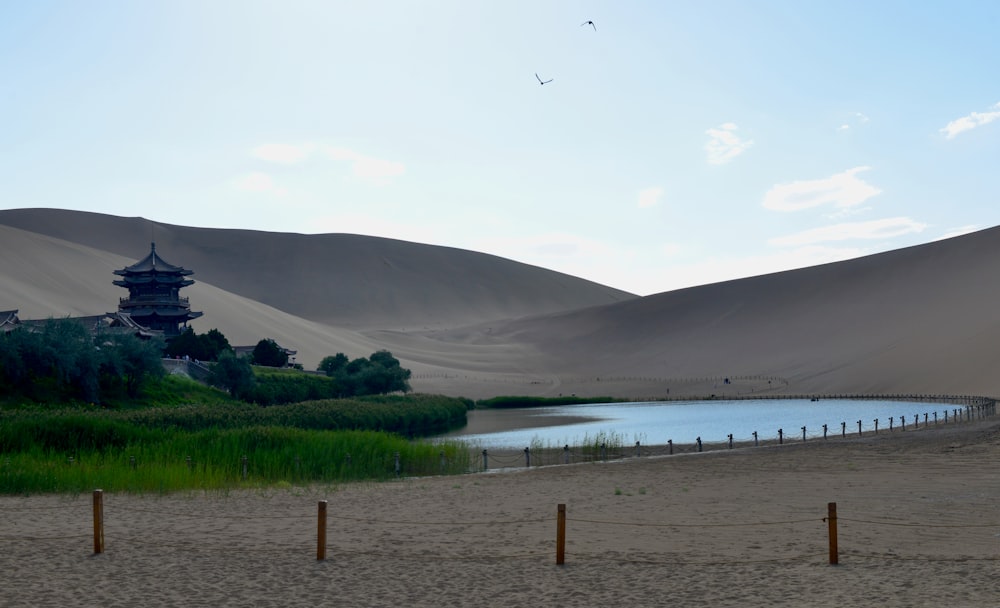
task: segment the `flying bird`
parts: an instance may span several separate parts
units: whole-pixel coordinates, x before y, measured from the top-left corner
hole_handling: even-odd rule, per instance
[[[581,24],[581,27],[589,24],[590,25],[592,26],[595,32],[596,32],[596,26],[592,20],[589,20]]]
[[[553,79],[544,80],[544,81],[539,77],[537,73],[535,73],[535,75],[541,85],[543,85],[547,83],[552,82]]]

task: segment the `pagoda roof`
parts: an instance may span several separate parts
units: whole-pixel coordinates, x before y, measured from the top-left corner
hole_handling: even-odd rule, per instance
[[[177,266],[171,264],[162,259],[156,252],[155,247],[155,241],[151,245],[150,253],[143,259],[121,270],[115,270],[113,274],[120,275],[124,275],[128,273],[147,273],[151,272],[164,273],[174,273],[184,275],[193,274],[193,271]]]
[[[0,311],[0,332],[6,332],[15,328],[20,324],[20,320],[18,317],[18,309],[6,311]]]

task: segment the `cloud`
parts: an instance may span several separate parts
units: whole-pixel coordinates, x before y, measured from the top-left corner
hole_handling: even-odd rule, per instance
[[[934,240],[943,240],[971,233],[980,230],[979,226],[972,224],[949,229],[942,235]]]
[[[660,187],[650,187],[640,191],[638,195],[638,208],[647,208],[655,206],[659,204],[661,198],[664,193],[664,189]]]
[[[737,125],[731,122],[706,130],[710,140],[704,145],[707,153],[707,159],[710,164],[725,164],[746,151],[753,144],[753,140],[742,140],[736,133]]]
[[[315,144],[308,143],[299,145],[285,144],[266,144],[260,145],[252,149],[251,153],[254,157],[271,162],[286,164],[292,164],[300,162],[308,158],[316,148]]]
[[[849,121],[859,125],[869,122],[869,117],[864,114],[860,112],[854,112],[850,114]],[[851,122],[844,122],[837,130],[844,131],[848,130],[852,128]]]
[[[946,126],[940,130],[948,139],[952,139],[961,133],[990,123],[1000,118],[1000,103],[996,103],[988,112],[983,113],[977,112],[973,112],[968,115],[949,122]]]
[[[259,145],[251,149],[251,155],[258,159],[281,164],[294,164],[304,161],[318,151],[325,155],[329,160],[350,162],[352,175],[369,181],[382,182],[405,173],[405,166],[401,163],[372,157],[348,148],[322,145],[309,142],[301,144],[293,144],[271,143]]]
[[[820,243],[851,240],[868,240],[892,238],[908,234],[922,232],[928,225],[906,217],[896,217],[862,222],[842,223],[804,231],[787,236],[770,239],[767,243],[777,246],[802,246]]]
[[[286,189],[278,187],[271,176],[265,173],[255,172],[246,175],[235,180],[234,184],[237,189],[250,192],[267,193],[271,193],[280,196],[284,196],[288,193]]]
[[[860,179],[855,174],[871,169],[868,167],[856,167],[824,179],[797,181],[773,186],[764,196],[763,204],[765,208],[777,211],[797,211],[824,205],[832,205],[838,208],[855,207],[882,191]]]
[[[363,179],[381,181],[401,175],[405,172],[405,167],[402,163],[373,158],[350,149],[339,147],[326,147],[324,151],[331,160],[340,161],[346,161],[351,163],[351,170],[354,175]]]

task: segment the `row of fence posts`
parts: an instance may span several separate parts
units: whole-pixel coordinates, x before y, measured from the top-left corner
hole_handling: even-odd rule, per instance
[[[981,418],[994,413],[995,402],[983,405],[967,406],[964,410],[960,408],[951,411],[952,417],[949,421],[949,410],[944,411],[944,423],[948,424],[950,420],[956,422],[963,420],[970,421],[975,417]],[[244,481],[248,478],[249,468],[248,456],[243,455],[240,460],[241,468],[241,476]],[[394,472],[397,477],[401,475],[401,461],[399,452],[394,452]],[[603,442],[599,447],[599,457],[602,461],[608,459],[607,444]],[[489,456],[487,448],[482,450],[483,471],[489,470]],[[531,466],[531,450],[527,446],[523,450],[526,468]],[[563,464],[570,464],[570,447],[566,444],[563,449]],[[185,463],[192,472],[196,469],[196,464],[190,456],[185,456]],[[704,452],[703,439],[699,435],[695,441],[697,452]],[[440,463],[443,471],[447,468],[447,459],[443,450],[440,454]],[[778,428],[777,435],[779,444],[783,444],[785,436],[784,429]],[[137,466],[136,456],[129,456],[129,465],[132,470],[136,470]],[[734,435],[730,433],[727,437],[728,449],[734,449]],[[640,441],[635,442],[635,457],[641,457],[642,453]],[[902,431],[907,431],[906,416],[900,416],[900,427]],[[823,439],[829,439],[829,429],[827,424],[822,424]],[[668,454],[674,455],[673,439],[667,439]],[[759,438],[757,430],[752,432],[754,447],[759,447]],[[920,429],[919,413],[913,416],[914,429]],[[857,420],[858,436],[864,436],[862,420]],[[895,431],[895,417],[889,417],[889,432]],[[801,426],[802,442],[807,441],[807,426]],[[923,413],[925,427],[931,424],[931,414]],[[846,422],[841,422],[841,436],[846,439]],[[879,419],[874,419],[874,434],[879,434]],[[345,463],[349,466],[352,461],[351,454],[345,454]],[[933,424],[937,426],[939,419],[936,410],[933,414]],[[69,456],[66,462],[72,466],[75,462],[74,456]],[[301,466],[300,458],[295,456],[296,470]]]
[[[975,417],[982,418],[991,413],[996,403],[981,405],[967,406],[964,411],[964,418],[967,422],[972,420],[975,412]],[[952,410],[952,421],[957,422],[963,420],[963,409],[959,408]],[[489,470],[489,457],[487,448],[482,450],[483,471]],[[602,443],[599,447],[599,460],[607,460],[607,443]],[[531,451],[529,447],[525,447],[523,451],[525,460],[525,467],[531,467]],[[570,463],[570,447],[566,444],[563,449],[563,459],[565,465]],[[920,427],[920,414],[915,414],[913,418],[913,428],[918,431]],[[695,439],[697,452],[703,452],[703,442],[700,436]],[[778,428],[778,443],[783,445],[785,436],[784,429]],[[727,436],[729,450],[734,448],[734,436],[730,432]],[[641,457],[641,448],[640,441],[635,442],[635,457]],[[857,420],[858,436],[863,436],[863,420]],[[827,424],[822,424],[823,439],[828,439],[829,429]],[[841,423],[841,434],[842,438],[847,438],[846,421]],[[906,431],[906,416],[900,416],[900,427],[902,431]],[[754,447],[759,447],[758,431],[752,433]],[[930,426],[930,413],[923,413],[925,427]],[[668,450],[670,455],[674,454],[673,439],[668,439]],[[801,430],[803,442],[807,441],[807,427],[802,425]],[[889,417],[889,432],[894,430],[895,417]],[[874,419],[874,435],[879,433],[879,419]],[[944,410],[944,424],[949,423],[949,411]],[[933,414],[933,424],[937,425],[939,420],[937,410]],[[398,453],[397,454],[397,475],[399,474]],[[442,452],[442,468],[444,465],[444,456]]]
[[[93,494],[93,540],[94,554],[101,554],[105,553],[103,489],[94,489]],[[327,513],[328,501],[322,499],[318,502],[317,519],[317,536],[316,559],[321,561],[326,559],[327,534]],[[837,542],[837,514],[835,502],[830,502],[825,520],[828,526],[829,562],[833,566],[839,563],[839,554]],[[559,503],[557,508],[556,559],[556,564],[562,566],[565,562],[566,524],[566,503]]]

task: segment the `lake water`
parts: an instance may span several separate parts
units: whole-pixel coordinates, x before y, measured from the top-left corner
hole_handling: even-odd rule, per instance
[[[891,401],[828,400],[804,400],[762,400],[663,402],[601,404],[470,411],[468,426],[440,438],[458,439],[487,448],[560,447],[564,445],[577,446],[592,442],[596,437],[615,438],[623,445],[632,445],[637,441],[644,445],[666,445],[670,439],[677,444],[693,444],[699,436],[704,443],[727,442],[730,433],[735,441],[752,441],[755,430],[760,440],[777,439],[780,428],[786,440],[802,440],[804,426],[807,438],[822,437],[825,423],[829,435],[842,435],[842,422],[848,436],[857,434],[859,420],[863,431],[874,431],[877,418],[879,430],[889,430],[891,416],[893,428],[899,430],[904,419],[907,429],[912,428],[916,417],[920,426],[934,423],[936,412],[939,425],[952,420],[960,406],[946,404]],[[493,432],[479,432],[484,429],[509,428]]]

